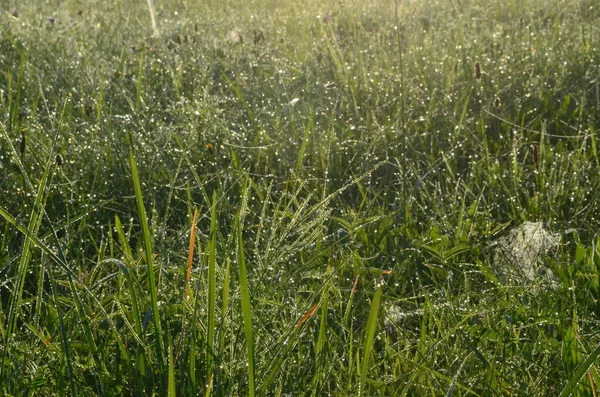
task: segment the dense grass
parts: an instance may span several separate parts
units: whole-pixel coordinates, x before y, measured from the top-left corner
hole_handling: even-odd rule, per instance
[[[597,136],[600,125],[600,6],[591,0],[383,1],[160,1],[151,9],[147,1],[48,1],[3,5],[0,25],[0,395],[541,395],[593,395],[600,383],[596,360],[600,352],[599,158]],[[537,235],[523,234],[533,224],[549,243],[532,258],[522,253]]]

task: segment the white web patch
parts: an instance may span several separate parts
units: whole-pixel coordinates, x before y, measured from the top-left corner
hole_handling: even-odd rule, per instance
[[[526,222],[521,225],[513,229],[509,232],[508,236],[501,238],[494,243],[497,253],[495,264],[507,281],[530,281],[539,280],[549,282],[553,288],[556,285],[555,277],[551,269],[543,265],[543,259],[553,252],[553,250],[559,246],[561,238],[559,234],[553,234],[545,230],[541,222]]]

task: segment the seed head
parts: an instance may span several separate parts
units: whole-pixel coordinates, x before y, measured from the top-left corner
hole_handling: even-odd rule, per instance
[[[495,97],[494,102],[494,107],[499,110],[501,109],[502,105],[500,100],[499,97]]]
[[[475,77],[478,81],[480,79],[482,74],[481,67],[479,62],[476,62],[474,69],[475,71]]]

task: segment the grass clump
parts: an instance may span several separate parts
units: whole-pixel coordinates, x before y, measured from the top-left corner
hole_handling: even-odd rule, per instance
[[[300,3],[254,0],[242,2],[92,2],[84,8],[77,2],[24,2],[0,15],[0,394],[56,395],[299,395],[592,395],[597,392],[599,268],[598,132],[600,101],[600,8],[588,0],[407,2],[372,1],[367,4],[307,1]]]

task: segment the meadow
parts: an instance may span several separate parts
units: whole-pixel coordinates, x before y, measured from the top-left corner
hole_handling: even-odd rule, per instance
[[[167,395],[172,396],[425,396],[596,396],[599,387],[600,323],[600,161],[597,139],[600,122],[600,5],[594,0],[346,0],[211,0],[193,1],[7,0],[0,15],[0,394],[7,396]]]

